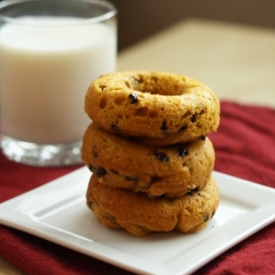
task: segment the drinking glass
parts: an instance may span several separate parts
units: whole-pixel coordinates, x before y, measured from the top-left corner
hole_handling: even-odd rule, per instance
[[[4,155],[11,160],[25,164],[36,166],[59,166],[77,164],[81,163],[81,151],[82,137],[90,121],[84,110],[84,103],[85,95],[90,84],[93,80],[102,74],[116,71],[117,43],[116,21],[117,13],[116,8],[109,2],[101,0],[22,0],[20,1],[3,1],[0,5],[0,90],[1,148]]]

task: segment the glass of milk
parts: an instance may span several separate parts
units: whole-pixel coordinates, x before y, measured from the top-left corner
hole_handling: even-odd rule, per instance
[[[81,163],[81,143],[82,137],[90,121],[84,110],[84,101],[87,90],[92,81],[102,74],[115,71],[116,67],[117,46],[116,21],[116,9],[111,3],[101,0],[21,0],[19,1],[2,1],[0,5],[0,106],[1,148],[4,155],[11,160],[22,163],[35,166],[60,166],[77,164]]]

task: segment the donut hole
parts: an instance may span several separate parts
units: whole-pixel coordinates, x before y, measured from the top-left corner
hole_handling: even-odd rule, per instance
[[[148,108],[146,107],[141,107],[143,108],[138,108],[135,112],[134,114],[135,116],[146,117],[148,113]]]
[[[122,105],[123,104],[125,100],[125,96],[122,94],[118,94],[114,99],[114,104],[118,106]]]
[[[178,83],[179,79],[177,77],[175,78],[169,76],[165,76],[163,75],[160,77],[154,74],[147,77],[140,75],[140,79],[136,89],[143,93],[149,93],[154,95],[173,96],[178,96],[183,94],[186,90],[186,83],[185,79],[180,79],[180,83]]]
[[[104,109],[106,107],[107,103],[107,98],[105,97],[101,97],[99,103],[99,107],[100,109]]]

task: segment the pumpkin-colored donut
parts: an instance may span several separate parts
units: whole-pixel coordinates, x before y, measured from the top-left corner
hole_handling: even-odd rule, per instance
[[[99,182],[116,188],[122,188],[145,193],[151,198],[156,196],[179,197],[194,190],[200,190],[207,182],[210,179],[214,164],[215,156],[213,145],[208,138],[198,140],[183,144],[178,144],[166,147],[154,147],[134,142],[127,138],[120,137],[114,134],[109,133],[101,129],[94,123],[91,123],[87,129],[83,138],[82,153],[82,158],[84,162],[90,169],[95,174],[99,177]]]
[[[95,80],[90,86],[87,92],[85,100],[85,111],[94,122],[100,127],[106,131],[125,136],[132,137],[143,143],[154,146],[165,146],[181,142],[188,142],[199,138],[217,130],[219,124],[220,106],[219,101],[211,89],[194,79],[181,75],[161,72],[147,71],[129,71],[107,74],[102,76]]]
[[[130,190],[118,188],[113,188],[98,182],[98,177],[93,173],[86,194],[88,207],[92,210],[99,221],[106,226],[112,228],[123,228],[135,235],[140,236],[145,236],[153,232],[167,232],[177,230],[183,233],[190,233],[198,231],[206,226],[208,221],[212,218],[216,211],[219,204],[220,197],[218,188],[215,182],[212,178],[207,182],[203,189],[183,196],[179,198],[169,198],[161,196],[154,199],[149,199],[144,193],[135,193]]]

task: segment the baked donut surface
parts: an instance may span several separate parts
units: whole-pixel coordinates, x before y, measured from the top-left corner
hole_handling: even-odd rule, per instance
[[[219,192],[216,184],[212,178],[208,182],[203,189],[184,196],[180,198],[174,198],[160,197],[153,199],[149,199],[144,193],[135,193],[130,190],[110,187],[104,184],[99,183],[97,175],[93,174],[90,180],[86,195],[88,207],[93,211],[98,221],[110,228],[123,228],[135,235],[140,236],[145,236],[153,232],[167,232],[175,230],[185,233],[190,233],[198,231],[206,226],[208,221],[212,218],[215,213],[219,203]]]
[[[94,122],[100,127],[106,131],[112,132],[124,136],[128,136],[135,137],[140,142],[154,146],[164,146],[180,142],[186,142],[191,141],[215,131],[218,127],[219,123],[220,106],[219,101],[211,89],[194,79],[180,75],[162,72],[140,71],[129,71],[109,74],[104,75],[95,80],[90,86],[85,97],[85,111]]]
[[[127,138],[124,138],[107,132],[99,128],[95,123],[91,123],[84,134],[82,148],[82,160],[90,169],[95,174],[99,177],[98,182],[112,187],[129,189],[142,192],[147,193],[148,197],[152,197],[164,195],[168,197],[179,197],[195,189],[201,189],[211,177],[215,159],[215,154],[213,146],[209,138],[195,140],[186,144],[178,144],[166,147],[154,147],[137,143]]]

